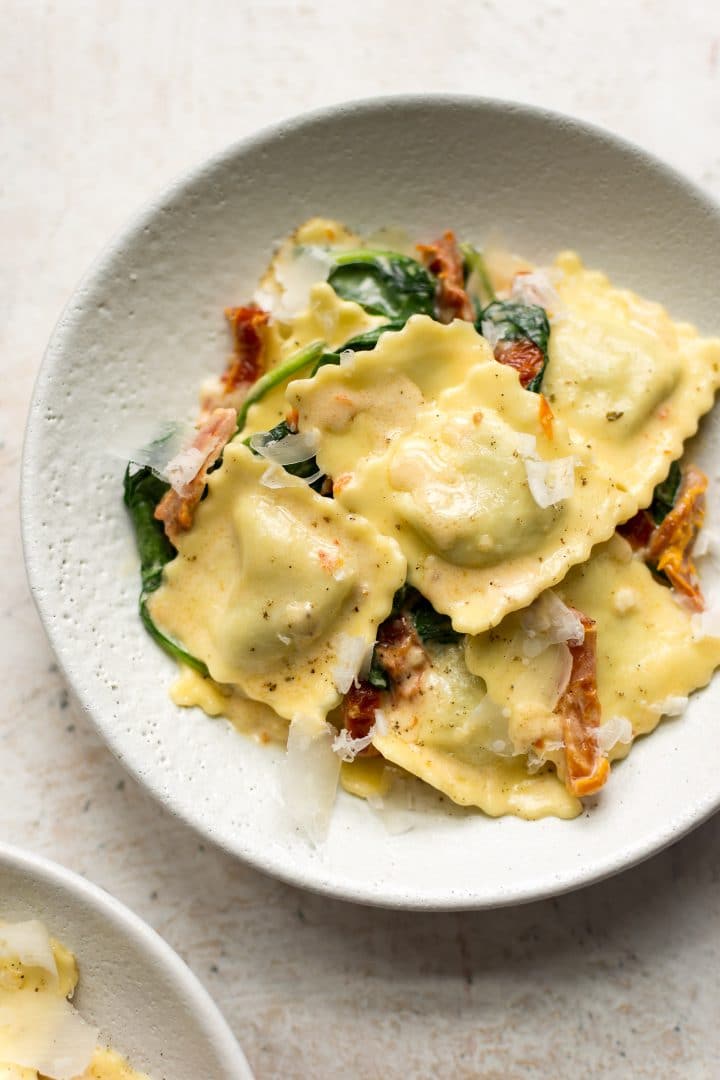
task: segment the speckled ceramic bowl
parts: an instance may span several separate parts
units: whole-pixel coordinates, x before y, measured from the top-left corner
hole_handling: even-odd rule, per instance
[[[481,907],[529,900],[602,878],[647,856],[698,823],[720,805],[720,777],[712,752],[720,682],[695,697],[683,721],[666,723],[617,769],[595,808],[573,822],[502,820],[438,809],[418,814],[412,832],[392,836],[364,803],[341,793],[327,842],[314,850],[290,827],[275,794],[281,750],[253,744],[222,721],[173,707],[167,695],[174,665],[147,639],[137,615],[138,583],[133,539],[121,500],[122,463],[106,452],[132,424],[191,415],[202,376],[222,368],[227,350],[222,308],[249,295],[275,241],[313,213],[341,218],[362,231],[393,223],[425,237],[449,226],[470,239],[499,234],[508,245],[542,262],[567,245],[620,281],[666,303],[676,316],[694,321],[705,331],[720,331],[715,282],[720,236],[720,212],[701,191],[639,149],[577,121],[531,108],[466,98],[408,98],[347,105],[291,121],[232,147],[163,193],[106,249],[72,297],[54,333],[38,380],[28,426],[23,475],[23,523],[29,578],[51,641],[76,692],[112,749],[143,784],[176,813],[223,847],[270,873],[313,889],[362,902],[420,908]],[[705,422],[700,462],[712,460],[715,420]]]
[[[36,918],[76,954],[81,976],[73,1002],[84,1018],[99,1028],[101,1038],[155,1080],[252,1080],[252,1073],[230,1029],[205,990],[184,963],[160,937],[128,909],[101,890],[61,866],[0,843],[0,918],[11,922]]]

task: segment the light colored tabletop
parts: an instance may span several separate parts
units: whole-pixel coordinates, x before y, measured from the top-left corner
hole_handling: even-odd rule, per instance
[[[263,125],[308,108],[354,97],[402,91],[463,91],[540,103],[590,119],[639,141],[720,197],[720,7],[704,1],[448,0],[439,6],[404,0],[335,0],[331,3],[230,0],[62,0],[4,0],[0,41],[0,147],[0,328],[3,364],[0,403],[1,528],[0,681],[0,836],[52,857],[104,886],[154,926],[188,962],[225,1012],[258,1077],[720,1077],[720,819],[714,819],[666,852],[613,880],[562,898],[501,912],[434,915],[388,913],[325,900],[272,881],[209,846],[145,795],[106,749],[59,674],[25,584],[16,505],[23,428],[32,384],[52,325],[75,283],[97,251],[147,197],[209,153]]]

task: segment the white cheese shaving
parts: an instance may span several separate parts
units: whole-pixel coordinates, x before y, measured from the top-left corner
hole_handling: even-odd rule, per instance
[[[541,268],[529,273],[517,273],[513,280],[510,293],[510,298],[524,304],[541,306],[550,314],[560,315],[564,308],[547,270]]]
[[[340,368],[346,368],[352,366],[357,358],[357,353],[351,349],[345,349],[340,352]]]
[[[558,666],[555,695],[552,705],[553,710],[560,699],[565,692],[569,683],[572,672],[572,656],[568,647],[563,644],[558,648]]]
[[[633,729],[630,720],[622,716],[615,716],[610,718],[597,728],[596,735],[596,742],[601,751],[606,754],[617,744],[628,744],[632,742],[633,736]]]
[[[584,642],[585,632],[582,621],[577,613],[568,608],[552,589],[547,589],[528,607],[521,612],[520,621],[525,635],[522,645],[524,655],[530,657],[537,656],[551,645],[567,642],[576,647]]]
[[[516,434],[516,443],[517,449],[521,457],[526,458],[535,459],[537,455],[537,440],[536,436],[529,434],[520,432]]]
[[[701,640],[707,637],[720,637],[720,607],[714,607],[702,612],[698,612],[692,615],[691,620],[691,630],[693,640]]]
[[[481,323],[481,334],[493,350],[501,338],[501,333],[496,324],[489,320],[483,320]]]
[[[16,923],[0,923],[0,960],[16,960],[25,966],[39,968],[48,973],[53,981],[57,980],[57,967],[48,932],[43,923],[38,920],[28,920]]]
[[[123,461],[150,468],[154,474],[164,480],[169,480],[167,471],[169,463],[189,445],[197,434],[196,428],[191,423],[164,422],[159,425],[154,424],[150,430],[146,423],[132,421],[128,424],[123,423],[121,439],[117,443],[111,441],[107,451],[110,455]]]
[[[292,433],[279,440],[269,438],[267,433],[257,433],[250,438],[250,446],[256,453],[275,464],[286,465],[301,463],[312,458],[317,451],[319,443],[319,435],[317,431]]]
[[[0,991],[0,1060],[30,1069],[55,1080],[72,1080],[85,1072],[93,1056],[97,1040],[97,1030],[86,1023],[69,1003],[63,998],[51,993],[32,994],[15,991]]]
[[[318,723],[302,715],[296,715],[289,726],[286,756],[282,766],[281,785],[282,798],[291,821],[311,843],[320,843],[326,835],[336,796],[341,759],[333,752],[332,744],[336,733],[334,728],[324,722]]]
[[[374,729],[374,733],[381,736],[387,734],[389,730],[389,723],[382,709],[376,709],[374,712],[375,722]]]
[[[336,663],[331,672],[338,693],[346,695],[365,667],[369,667],[372,649],[363,637],[355,635],[340,633],[335,640]]]
[[[332,749],[342,761],[349,762],[355,760],[356,756],[371,745],[375,733],[375,725],[372,726],[367,735],[356,739],[352,738],[347,729],[342,729],[335,738],[332,745]]]
[[[186,494],[187,487],[195,478],[202,467],[205,460],[205,454],[195,446],[188,446],[175,455],[167,464],[165,468],[165,477],[170,483],[174,491],[181,496]]]
[[[329,267],[333,264],[333,257],[329,252],[319,247],[295,248],[285,255],[279,256],[274,263],[275,275],[282,289],[281,303],[276,304],[274,312],[278,318],[291,318],[308,308],[312,286],[327,279]]]
[[[678,717],[684,713],[689,703],[689,697],[681,695],[670,695],[662,701],[655,704],[652,708],[659,716]]]
[[[278,294],[262,288],[257,288],[252,297],[253,303],[258,307],[272,314],[279,302],[279,298]]]
[[[270,463],[261,475],[259,483],[263,486],[272,489],[278,489],[297,485],[298,478],[288,472],[281,466]]]
[[[531,494],[538,506],[545,509],[571,497],[574,491],[574,481],[575,457],[570,456],[547,461],[535,460],[528,457],[524,458],[524,462]]]
[[[469,721],[473,726],[477,726],[477,738],[478,744],[498,755],[506,757],[514,755],[514,748],[510,737],[508,724],[509,716],[509,710],[501,707],[487,692],[483,698],[470,714]]]

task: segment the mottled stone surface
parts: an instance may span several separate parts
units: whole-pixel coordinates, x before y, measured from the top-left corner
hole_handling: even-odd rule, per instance
[[[411,3],[249,3],[213,0],[166,3],[6,0],[0,49],[3,173],[0,191],[0,324],[3,382],[0,397],[0,500],[4,509],[0,559],[6,573],[0,608],[2,683],[0,836],[55,858],[104,886],[156,927],[191,965],[226,1013],[259,1077],[627,1077],[710,1078],[720,1075],[720,1029],[717,1020],[720,962],[720,823],[712,821],[665,853],[614,880],[554,901],[493,913],[415,916],[366,910],[312,896],[269,880],[204,844],[139,790],[78,711],[49,651],[25,584],[16,509],[22,430],[32,384],[52,324],[76,280],[102,244],[150,194],[208,153],[272,120],[332,101],[386,92],[444,90],[504,96],[570,111],[639,141],[720,196],[720,14],[707,2],[607,2],[449,1],[441,8]]]

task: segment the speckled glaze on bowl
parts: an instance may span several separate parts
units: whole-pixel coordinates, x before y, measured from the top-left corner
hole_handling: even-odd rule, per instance
[[[214,1003],[194,975],[169,946],[139,918],[104,891],[61,866],[5,844],[0,844],[0,918],[10,921],[39,918],[53,935],[69,947],[77,957],[81,976],[73,1002],[85,1019],[99,1028],[101,1040],[126,1056],[135,1068],[146,1071],[153,1080],[252,1080],[252,1073],[232,1033]]]
[[[720,776],[709,748],[718,709],[720,682],[695,697],[683,720],[665,724],[621,765],[593,809],[573,822],[492,820],[475,813],[422,812],[412,832],[391,836],[364,803],[341,793],[326,843],[314,850],[289,826],[276,797],[281,750],[255,745],[224,722],[173,707],[166,693],[175,667],[148,639],[138,620],[135,546],[121,500],[122,464],[106,452],[131,424],[192,415],[199,381],[224,363],[227,347],[222,308],[248,297],[275,241],[313,213],[340,218],[361,231],[392,223],[424,237],[448,227],[479,242],[491,235],[540,262],[569,245],[624,284],[666,303],[674,316],[695,321],[705,332],[720,330],[715,291],[720,212],[701,191],[652,157],[604,132],[547,111],[485,100],[440,97],[378,100],[343,106],[290,121],[232,147],[183,179],[151,204],[101,256],[76,291],[55,329],[38,380],[28,423],[23,472],[22,512],[28,576],[52,644],[83,705],[115,753],[155,796],[216,843],[269,873],[314,890],[365,903],[413,908],[476,908],[524,901],[569,889],[619,871],[673,841],[720,806]],[[712,417],[703,426],[699,464],[712,462],[717,433]]]

